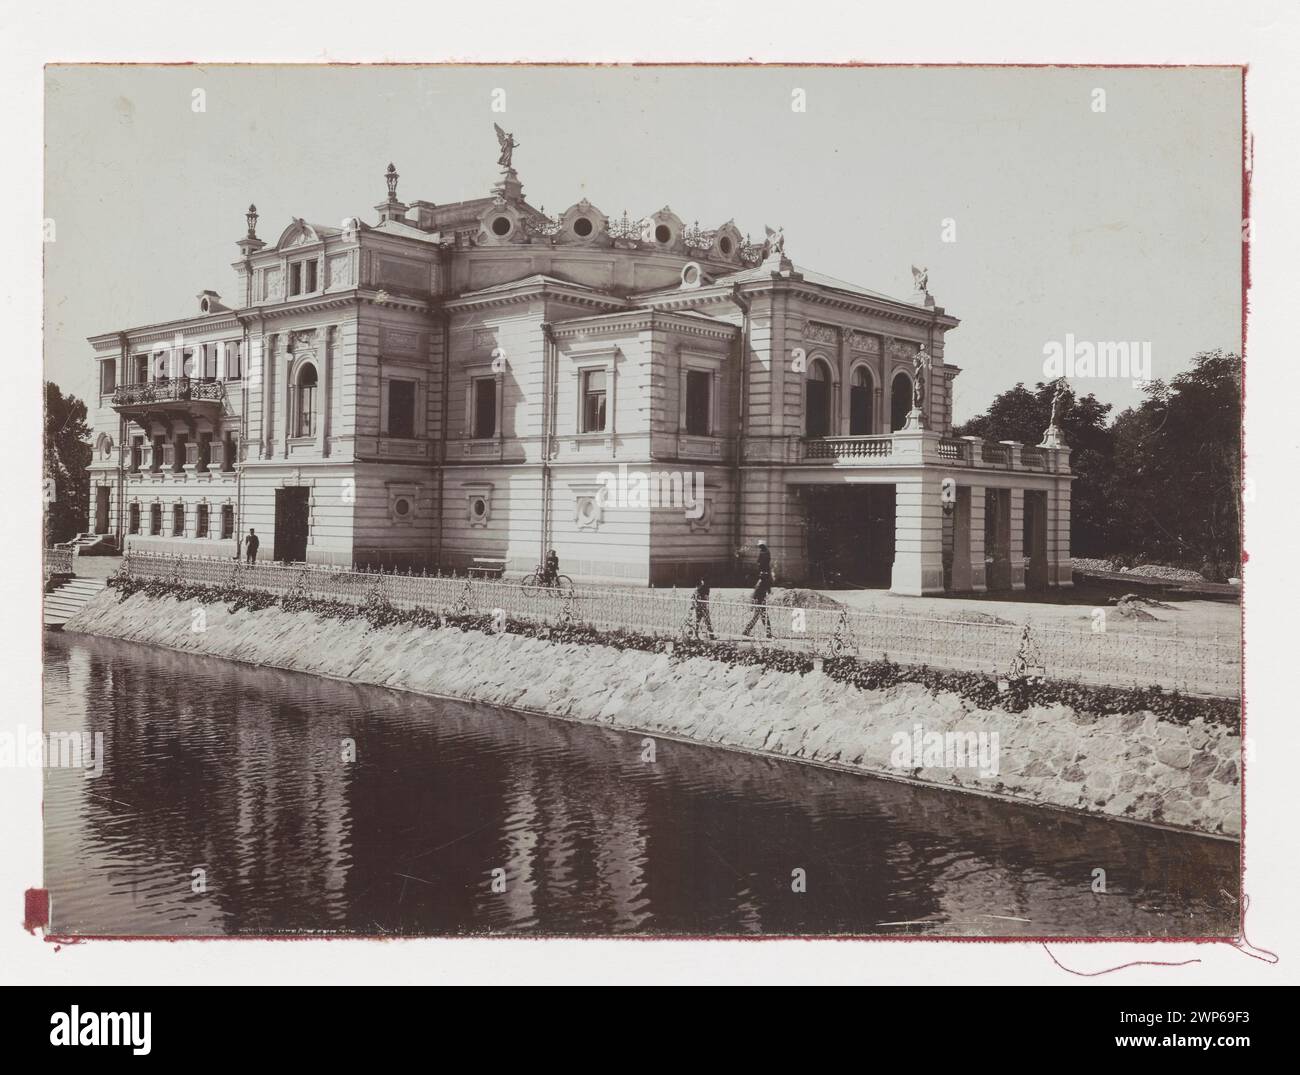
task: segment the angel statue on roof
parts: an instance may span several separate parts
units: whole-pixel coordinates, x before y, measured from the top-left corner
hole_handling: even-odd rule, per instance
[[[494,123],[494,128],[501,150],[498,160],[499,166],[504,170],[510,170],[512,166],[512,158],[513,150],[519,146],[513,135],[503,130],[500,125]]]
[[[772,256],[785,257],[785,238],[782,226],[775,229],[765,225],[766,238],[761,253],[762,260],[766,260]]]
[[[914,290],[919,293],[928,293],[928,268],[912,265],[911,270],[914,281]]]

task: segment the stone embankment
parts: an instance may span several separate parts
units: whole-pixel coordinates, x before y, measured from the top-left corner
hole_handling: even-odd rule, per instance
[[[275,607],[251,612],[136,593],[123,601],[111,589],[94,598],[64,629],[441,697],[457,698],[651,735],[668,736],[1063,809],[1153,823],[1219,836],[1240,836],[1240,736],[1198,718],[1184,727],[1147,712],[1106,716],[1077,712],[1063,705],[1032,707],[1021,713],[981,708],[957,695],[909,684],[876,691],[860,689],[816,671],[804,675],[657,653],[445,628],[374,628],[364,619],[335,619]]]

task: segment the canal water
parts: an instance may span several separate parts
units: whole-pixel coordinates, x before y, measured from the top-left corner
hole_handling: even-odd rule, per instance
[[[372,935],[517,934],[1099,936],[1226,936],[1235,933],[1238,848],[1230,843],[1036,809],[660,739],[650,761],[645,737],[86,636],[46,635],[45,729],[103,734],[106,764],[97,779],[72,769],[47,769],[44,807],[46,884],[51,893],[53,930],[62,935],[272,935],[303,932]]]

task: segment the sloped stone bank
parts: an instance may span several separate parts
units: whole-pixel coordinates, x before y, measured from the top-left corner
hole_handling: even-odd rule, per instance
[[[64,629],[410,691],[539,712],[558,717],[842,767],[850,770],[1005,797],[1027,802],[1229,836],[1240,835],[1240,736],[1198,718],[1180,726],[1148,712],[1102,716],[1076,712],[1064,705],[1034,706],[1019,714],[982,708],[952,692],[934,693],[914,683],[867,691],[815,671],[805,675],[726,664],[700,657],[677,661],[665,654],[448,628],[373,627],[364,619],[335,619],[275,607],[252,611],[135,593],[121,601],[111,589],[95,597]]]

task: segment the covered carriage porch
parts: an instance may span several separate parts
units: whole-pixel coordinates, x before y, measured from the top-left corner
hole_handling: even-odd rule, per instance
[[[845,585],[887,588],[893,593],[913,596],[1045,589],[1070,586],[1070,475],[964,470],[924,466],[851,470],[834,467],[803,467],[785,472],[785,482],[801,515],[805,579],[817,586]]]

